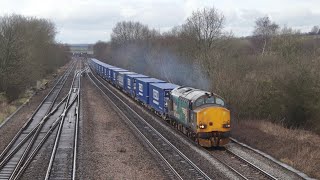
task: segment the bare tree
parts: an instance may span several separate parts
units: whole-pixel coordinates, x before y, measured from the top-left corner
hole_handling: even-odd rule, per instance
[[[186,45],[184,46],[188,49],[188,53],[190,52],[193,64],[195,64],[192,69],[196,72],[199,72],[199,79],[214,79],[215,73],[218,67],[218,63],[221,58],[221,52],[225,45],[225,40],[230,38],[232,35],[224,30],[225,16],[213,7],[211,8],[206,8],[193,12],[191,16],[187,19],[186,23],[182,25],[181,30],[180,36],[183,41]],[[207,85],[207,83],[202,83],[202,85]],[[176,28],[175,31],[180,30]],[[173,33],[176,34],[176,32]]]
[[[113,29],[113,31],[111,35],[111,41],[114,43],[119,44],[136,41],[141,40],[145,40],[151,38],[151,37],[156,35],[156,31],[150,31],[148,27],[148,26],[142,24],[138,22],[126,21],[121,21],[123,22],[118,22],[116,25]]]
[[[278,26],[275,22],[271,22],[271,20],[266,16],[267,17],[262,17],[257,19],[255,22],[255,28],[253,33],[254,35],[262,38],[263,42],[262,50],[261,55],[264,55],[266,47],[268,42],[271,38],[272,36],[276,35],[278,28],[279,30],[279,24]]]
[[[94,43],[93,50],[94,54],[96,58],[101,59],[107,58],[108,50],[110,47],[110,43],[104,42],[102,41],[98,41],[95,45]]]
[[[316,35],[320,33],[320,30],[319,26],[313,26],[310,32],[311,35]]]
[[[54,24],[49,20],[30,17],[26,17],[19,15],[12,15],[0,17],[0,92],[4,92],[9,100],[10,101],[15,99],[27,88],[34,85],[37,80],[41,79],[46,75],[53,72],[58,67],[65,63],[68,59],[68,52],[65,46],[61,46],[55,42],[55,37],[56,33]]]
[[[203,10],[199,10],[192,13],[191,17],[188,18],[186,24],[183,25],[183,31],[190,35],[195,37],[198,42],[197,43],[199,49],[202,49],[203,46],[206,49],[210,49],[213,45],[216,40],[224,36],[225,34],[223,30],[225,21],[225,18],[222,13],[221,13],[216,9],[213,7],[211,8],[204,8]]]
[[[19,68],[24,67],[23,57],[25,57],[26,53],[23,47],[24,43],[23,42],[23,28],[26,23],[22,16],[16,15],[11,16],[6,16],[1,18],[0,25],[0,77],[1,81],[0,82],[0,91],[13,91],[12,85],[17,86],[23,82],[22,78],[16,73],[11,73]]]
[[[294,29],[291,27],[286,26],[288,25],[283,25],[285,26],[281,28],[279,34],[282,35],[296,35],[301,34],[301,31],[298,29]]]

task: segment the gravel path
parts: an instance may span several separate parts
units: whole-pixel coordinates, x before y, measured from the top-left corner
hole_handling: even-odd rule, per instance
[[[78,167],[77,171],[79,179],[161,179],[167,179],[157,163],[139,140],[134,135],[132,131],[127,126],[109,102],[104,99],[96,88],[85,78],[82,81],[82,100],[81,109],[83,113],[81,119],[82,123],[82,127],[80,131],[80,141],[78,159]]]

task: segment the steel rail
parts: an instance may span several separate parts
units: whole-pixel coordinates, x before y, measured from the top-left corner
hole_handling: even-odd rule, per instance
[[[36,147],[31,153],[27,160],[26,161],[20,169],[16,176],[15,175],[14,180],[18,180],[31,162],[36,155],[37,153],[46,141],[51,134],[52,134],[54,130],[60,122],[65,116],[63,114],[66,114],[70,109],[75,102],[76,102],[76,97],[68,106],[64,112],[64,113],[57,118],[56,121],[52,124],[50,128],[40,142]]]
[[[81,81],[81,77],[83,70],[79,72],[79,76],[78,93],[77,104],[76,109],[76,113],[75,130],[74,147],[73,164],[73,168],[72,172],[73,176],[72,175],[73,179],[74,180],[76,179],[76,172],[77,164],[76,166],[77,160],[77,155],[78,149],[77,151],[78,143],[78,137],[79,131],[78,133],[79,125],[79,117],[80,101],[80,97]],[[81,67],[81,64],[80,65]]]
[[[276,180],[278,179],[267,172],[255,165],[248,161],[242,157],[238,155],[227,149],[226,148],[226,152],[230,154],[238,159],[243,162],[247,164],[251,167],[253,168],[262,174],[269,179]]]
[[[24,125],[18,132],[15,136],[6,147],[2,152],[0,156],[0,160],[3,159],[6,154],[10,151],[12,146],[16,141],[18,138],[22,133],[26,126],[27,123],[28,125],[31,121],[24,124]],[[13,150],[2,162],[1,160],[0,167],[1,169],[4,164],[3,161],[7,161],[6,160],[8,157],[9,156],[11,156],[27,141],[29,137],[33,135],[33,134],[37,129],[40,124],[39,122],[36,127],[32,129],[28,135],[21,141],[19,143]],[[40,104],[29,120],[32,120],[35,115],[39,110],[44,103],[55,88],[61,81],[63,77],[64,76],[68,74],[69,74],[67,70],[66,72],[59,80],[47,95]],[[54,113],[57,109],[58,108],[54,108],[54,110],[47,115],[49,115]],[[63,102],[61,101],[58,105]],[[72,68],[68,69],[71,70]]]
[[[62,100],[48,115],[44,117],[44,119],[40,122],[28,133],[26,137],[21,140],[12,150],[0,163],[0,170],[10,159],[21,147],[31,136],[37,130],[41,123],[46,120],[53,115],[65,100],[66,100],[67,96],[66,97],[62,99]]]
[[[20,167],[24,165],[23,164],[34,144],[37,139],[39,134],[42,129],[43,125],[45,124],[46,120],[48,120],[50,116],[49,115],[45,115],[41,121],[39,123],[35,129],[37,129],[36,130],[32,138],[29,142],[27,146],[27,148],[25,148],[24,152],[20,158],[17,165],[16,166],[9,179],[14,179],[12,178],[16,176],[15,175],[19,170]],[[58,104],[60,104],[64,101],[60,101],[62,102]]]
[[[210,151],[207,150],[211,156],[225,166],[230,170],[235,173],[243,179],[248,180],[250,180],[248,178],[235,169],[231,166],[224,162],[224,161],[217,157],[212,155]]]
[[[250,150],[248,151],[252,151],[265,158],[280,166],[289,171],[304,179],[314,179],[309,177],[309,176],[302,172],[294,168],[293,167],[281,162],[277,160],[273,157],[261,151],[249,146],[249,145],[243,143],[233,138],[230,138],[231,141],[236,144],[244,148]]]
[[[246,160],[240,156],[226,149],[226,152],[230,154],[242,162],[243,162],[254,169],[255,170],[264,176],[268,178],[269,179],[276,180],[278,179],[268,173],[257,166],[256,166],[250,162]],[[210,155],[221,163],[229,169],[238,175],[243,179],[247,180],[250,178],[248,178],[244,175],[238,171],[228,164],[226,163],[221,159],[215,155],[213,155],[211,151],[207,150],[207,151]]]
[[[33,119],[36,114],[37,113],[48,98],[58,85],[63,80],[66,75],[70,75],[69,74],[73,68],[74,62],[73,62],[68,69],[58,80],[45,97],[40,103],[37,107],[36,109],[31,116],[27,121],[19,130],[15,136],[13,138],[2,152],[1,151],[0,157],[0,161],[1,161],[11,148],[22,133],[25,128],[31,123]],[[62,85],[61,89],[63,87]]]
[[[57,110],[60,106],[65,100],[65,98],[52,110],[55,104],[55,102],[59,95],[69,75],[74,67],[75,63],[73,61],[66,71],[58,80],[54,86],[40,103],[37,108],[33,113],[32,115],[9,143],[1,154],[1,159],[3,159],[0,164],[0,168],[4,167],[10,160],[14,155],[16,153],[20,150],[24,143],[27,142],[30,137],[32,137],[27,146],[23,151],[22,154],[19,159],[17,164],[13,167],[13,171],[10,175],[9,179],[13,179],[18,172],[20,167],[23,166],[23,163],[32,147],[38,137],[39,132],[40,132],[42,127],[45,123]],[[54,98],[50,101],[50,104],[46,111],[44,116],[26,136],[27,137],[21,137],[23,138],[12,150],[12,147],[21,136],[21,135],[27,128],[31,123],[33,119],[43,105],[48,99],[52,94]],[[5,157],[5,155],[11,150],[10,154]],[[56,89],[58,85],[62,86],[57,89]],[[52,93],[56,90],[55,94],[53,94]]]
[[[45,179],[46,180],[48,180],[50,177],[51,172],[55,157],[59,142],[63,127],[64,119],[65,121],[66,112],[65,112],[61,115],[63,116],[62,119],[59,124],[58,131],[56,135],[55,141],[51,155],[49,163],[46,174]],[[80,77],[78,73],[79,72],[75,72],[73,80],[71,84],[70,89],[67,100],[65,109],[66,107],[67,109],[70,100],[71,98],[73,88],[75,81],[75,80],[78,76],[80,81]],[[73,101],[78,101],[79,95],[79,94],[77,94]],[[72,177],[73,175],[74,171],[72,168]],[[79,89],[78,88],[78,93],[79,93]]]

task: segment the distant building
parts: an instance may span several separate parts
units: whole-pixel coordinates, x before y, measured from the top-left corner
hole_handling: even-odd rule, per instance
[[[71,53],[76,54],[84,54],[93,55],[93,44],[69,44],[70,49]]]

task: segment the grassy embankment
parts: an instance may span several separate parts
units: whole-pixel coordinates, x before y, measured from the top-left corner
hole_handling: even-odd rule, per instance
[[[246,121],[241,121],[233,124],[233,131],[232,133],[233,137],[253,147],[263,151],[281,161],[287,164],[292,166],[297,169],[304,172],[311,177],[320,179],[320,173],[319,169],[320,165],[320,136],[312,132],[300,129],[291,129],[285,128],[280,125],[274,124],[268,121],[252,120],[248,120]]]
[[[0,94],[0,124],[12,113],[15,111],[18,106],[24,103],[23,101],[21,104],[19,102],[16,104],[15,102],[14,104],[10,103],[8,105],[6,97],[5,98],[4,94]]]
[[[29,89],[22,94],[20,98],[11,102],[9,102],[4,93],[1,93],[0,96],[0,124],[8,117],[13,113],[22,105],[25,103],[27,103],[34,93],[35,92]],[[38,89],[40,89],[44,88],[44,84],[49,81],[46,79],[42,79],[44,80],[41,80],[37,88]]]
[[[4,93],[0,93],[0,124],[8,117],[14,112],[22,105],[28,101],[30,101],[29,100],[34,92],[34,91],[31,90],[29,89],[19,98],[9,103]],[[57,69],[55,73],[49,75],[40,81],[38,81],[38,85],[37,85],[36,89],[40,90],[45,88],[45,84],[48,82],[53,80],[56,76],[56,74],[60,74],[64,72],[67,68],[69,64],[68,62],[67,64]]]

